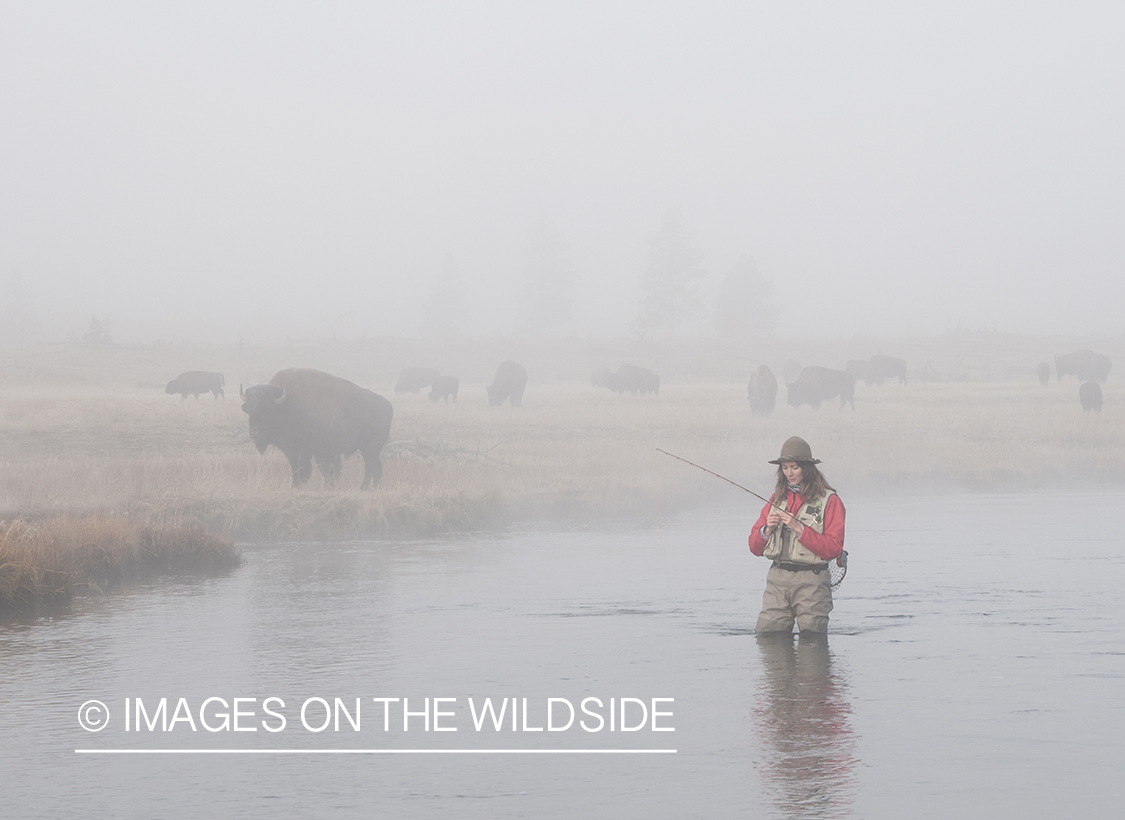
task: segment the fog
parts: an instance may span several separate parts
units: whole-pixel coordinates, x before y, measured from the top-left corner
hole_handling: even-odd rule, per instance
[[[116,341],[208,341],[446,335],[484,338],[529,335],[625,336],[636,332],[650,252],[670,216],[698,260],[695,309],[666,333],[712,336],[715,299],[730,268],[749,257],[769,290],[765,328],[782,337],[935,334],[958,328],[1046,334],[1118,334],[1125,277],[1125,160],[1125,58],[1118,41],[1125,13],[1117,3],[943,3],[921,8],[894,3],[408,3],[51,4],[8,2],[0,10],[0,297],[7,342],[60,341],[81,336],[92,315],[110,319]],[[565,311],[547,323],[527,313],[528,272]]]

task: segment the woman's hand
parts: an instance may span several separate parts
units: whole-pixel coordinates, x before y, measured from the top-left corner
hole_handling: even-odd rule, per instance
[[[770,510],[767,515],[765,529],[767,536],[772,534],[782,520],[782,512],[776,508],[771,506]]]
[[[771,518],[776,514],[778,522],[786,526],[795,532],[799,537],[803,532],[804,527],[795,517],[788,512],[779,510],[774,507],[769,514]]]

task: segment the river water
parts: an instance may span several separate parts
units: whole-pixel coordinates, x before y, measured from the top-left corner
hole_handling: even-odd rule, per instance
[[[5,817],[468,817],[1057,818],[1116,817],[1123,800],[1125,657],[1124,556],[1116,519],[1125,497],[1117,494],[980,495],[851,503],[848,518],[849,575],[838,592],[828,639],[757,638],[752,631],[768,566],[747,551],[744,538],[757,509],[699,515],[639,531],[521,532],[427,542],[251,545],[241,568],[222,577],[161,579],[104,597],[81,597],[61,614],[0,620],[0,812]],[[109,713],[85,709],[86,720],[109,720],[98,733],[79,726],[80,705],[96,698]],[[506,710],[499,729],[482,712],[484,699]]]

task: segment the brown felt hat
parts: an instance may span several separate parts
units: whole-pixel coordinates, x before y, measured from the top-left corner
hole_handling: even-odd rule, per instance
[[[790,438],[783,444],[779,458],[768,463],[778,465],[788,461],[802,463],[820,464],[820,460],[813,458],[810,445],[802,438],[795,436]]]

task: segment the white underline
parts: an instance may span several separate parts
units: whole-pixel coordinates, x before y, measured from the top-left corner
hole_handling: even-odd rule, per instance
[[[75,754],[293,754],[677,754],[677,749],[76,749]]]

